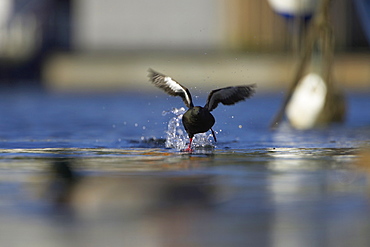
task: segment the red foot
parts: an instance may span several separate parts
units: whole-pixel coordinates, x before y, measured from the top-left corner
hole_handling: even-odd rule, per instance
[[[188,147],[188,148],[183,149],[183,152],[187,152],[192,153],[193,151],[193,149]]]
[[[193,152],[193,148],[192,150],[191,146],[193,138],[190,138],[188,146],[189,147],[183,150],[185,152],[189,152],[189,153]]]

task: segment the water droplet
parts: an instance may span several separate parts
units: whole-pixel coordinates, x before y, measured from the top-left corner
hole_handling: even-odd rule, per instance
[[[166,138],[166,142],[165,144],[167,148],[173,148],[177,150],[181,150],[185,148],[188,142],[188,136],[182,125],[182,117],[186,110],[183,107],[179,109],[175,108],[171,111],[175,116],[169,120],[166,133],[167,134]],[[212,134],[201,133],[195,135],[193,141],[194,146],[202,147],[211,145],[212,141],[210,139],[212,138]]]
[[[136,127],[138,127],[138,124],[136,123],[133,125]]]

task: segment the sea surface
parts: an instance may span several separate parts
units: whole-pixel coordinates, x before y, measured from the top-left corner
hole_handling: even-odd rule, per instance
[[[212,112],[216,119],[217,143],[209,133],[199,136],[193,154],[180,152],[188,141],[181,125],[182,100],[178,98],[168,97],[161,92],[153,93],[122,92],[102,94],[45,93],[33,90],[5,91],[0,94],[0,240],[1,246],[370,246],[370,190],[368,174],[370,142],[370,93],[350,93],[346,95],[347,107],[346,122],[328,127],[304,131],[295,130],[285,123],[275,130],[269,130],[269,124],[283,102],[283,93],[257,93],[255,97],[232,106],[220,106]],[[204,105],[207,92],[193,90],[194,105]]]

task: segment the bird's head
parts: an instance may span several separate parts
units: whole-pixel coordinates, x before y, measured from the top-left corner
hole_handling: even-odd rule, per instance
[[[192,108],[191,113],[193,116],[198,116],[200,113],[202,109],[202,107],[198,106],[196,106]]]

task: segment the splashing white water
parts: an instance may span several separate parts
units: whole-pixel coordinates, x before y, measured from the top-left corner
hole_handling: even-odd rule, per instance
[[[163,117],[169,113],[176,115],[171,119],[169,120],[168,124],[168,128],[166,132],[167,135],[165,144],[167,148],[173,148],[177,150],[182,150],[186,148],[189,141],[188,135],[183,127],[182,122],[182,116],[186,111],[184,107],[178,109],[174,108],[169,112],[162,112]],[[212,134],[203,133],[199,133],[194,136],[193,140],[193,144],[192,144],[194,148],[213,148]]]

